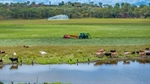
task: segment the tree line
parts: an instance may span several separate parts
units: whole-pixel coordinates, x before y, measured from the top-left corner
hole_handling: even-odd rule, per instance
[[[50,1],[48,5],[47,5],[42,2],[37,4],[34,2],[26,1],[28,2],[18,3],[0,3],[0,19],[43,19],[57,15],[63,14],[68,15],[69,18],[150,18],[150,3],[147,5],[142,4],[139,6],[133,4],[127,3],[117,3],[113,6],[108,4],[104,4],[100,2],[98,4],[94,4],[94,2],[90,2],[89,4],[85,3],[73,2],[75,3],[70,2],[64,3],[64,1],[61,2],[57,5],[52,5]]]

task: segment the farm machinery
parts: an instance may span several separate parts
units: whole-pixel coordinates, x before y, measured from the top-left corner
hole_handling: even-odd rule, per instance
[[[80,35],[79,36],[75,35],[67,35],[65,34],[63,38],[65,39],[74,38],[84,39],[88,39],[92,37],[91,36],[89,33],[80,33]]]
[[[91,38],[91,35],[88,33],[80,33],[79,38],[80,39],[87,39]]]
[[[78,36],[74,35],[67,35],[65,34],[63,38],[65,39],[74,38],[78,38]]]

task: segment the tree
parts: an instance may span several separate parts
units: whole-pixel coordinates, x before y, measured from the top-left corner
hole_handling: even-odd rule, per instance
[[[139,12],[139,8],[135,8],[134,11],[131,12],[134,14],[134,17],[139,18],[140,16]]]
[[[51,6],[51,1],[49,1],[49,6]]]
[[[13,7],[14,5],[14,3],[10,3],[10,7]]]
[[[63,6],[65,4],[63,0],[60,4],[59,2],[59,6]]]
[[[23,7],[24,7],[28,6],[27,2],[25,2],[20,5]]]
[[[37,5],[39,5],[43,6],[44,4],[44,2],[42,2]]]
[[[90,2],[90,4],[84,3],[80,4],[82,3],[75,2],[73,3],[70,1],[66,3],[63,1],[59,3],[59,6],[47,6],[45,7],[43,2],[39,3],[39,5],[36,5],[36,3],[34,1],[30,3],[30,1],[25,1],[27,2],[19,3],[0,3],[0,19],[6,19],[10,18],[19,19],[17,18],[24,19],[41,19],[61,14],[66,14],[71,18],[85,18],[89,17],[102,18],[115,18],[119,16],[127,17],[130,18],[134,17],[138,18],[143,17],[147,18],[150,17],[150,3],[149,5],[145,5],[141,4],[139,7],[133,4],[134,5],[127,3],[120,3],[122,4],[116,3],[113,8],[112,5],[106,4],[101,4],[103,3],[99,2],[99,8],[98,6],[93,3],[95,2]],[[49,2],[50,4],[52,3],[50,2]],[[73,6],[75,7],[72,7]]]
[[[142,8],[147,5],[141,4],[139,7],[140,8]]]
[[[119,15],[120,9],[120,4],[118,3],[116,3],[112,11],[113,13],[113,17],[115,18]]]
[[[120,8],[120,4],[118,3],[116,3],[114,7],[115,8],[119,9]]]
[[[31,6],[35,6],[36,4],[34,0],[32,3],[31,1]]]
[[[90,6],[94,6],[94,2],[90,2]]]
[[[102,9],[102,2],[99,2],[99,5]]]
[[[105,7],[103,8],[107,8],[112,7],[112,6],[108,4],[104,4],[103,6]]]
[[[27,5],[31,4],[30,3],[30,1],[27,1]]]
[[[125,3],[122,2],[121,5],[121,7],[123,7]]]
[[[131,9],[131,5],[128,3],[123,3],[125,4],[121,7],[120,12],[124,17],[128,17],[129,14],[130,16],[129,11],[130,7]]]
[[[69,6],[72,5],[71,1],[68,1],[67,3]]]
[[[150,17],[150,7],[145,5],[146,6],[142,6],[144,7],[140,8],[139,14],[140,12],[141,17],[148,18],[146,17]]]
[[[9,5],[9,3],[5,3],[5,7],[8,7]]]

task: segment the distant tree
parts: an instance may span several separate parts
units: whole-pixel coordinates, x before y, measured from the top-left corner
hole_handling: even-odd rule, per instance
[[[139,12],[141,16],[145,18],[150,17],[150,7],[148,6],[143,6],[142,9],[141,7]]]
[[[8,7],[9,5],[9,3],[5,3],[5,7]]]
[[[63,6],[65,4],[63,0],[60,4],[59,2],[59,6]]]
[[[103,6],[102,2],[99,2],[99,5],[102,9],[102,4]]]
[[[83,6],[89,7],[89,4],[87,3],[82,3],[82,7]]]
[[[13,7],[14,5],[15,4],[11,2],[10,5],[10,7]]]
[[[44,2],[41,2],[37,5],[44,5]]]
[[[30,1],[27,1],[27,5],[31,4],[30,3]]]
[[[139,12],[139,8],[135,8],[134,11],[131,12],[134,14],[134,17],[139,18],[140,16]]]
[[[31,1],[31,6],[35,6],[36,4],[34,0],[32,3]]]
[[[90,2],[90,6],[94,6],[94,2]]]
[[[36,4],[34,1],[30,3],[30,1],[26,1],[26,2],[19,3],[21,2],[15,3],[0,3],[0,19],[12,19],[10,18],[19,19],[41,19],[57,15],[61,14],[65,14],[69,16],[71,18],[84,18],[88,17],[103,18],[115,18],[119,16],[123,17],[134,18],[132,17],[141,18],[139,17],[149,18],[150,16],[150,3],[147,5],[142,4],[138,7],[137,5],[126,3],[117,3],[113,6],[108,4],[104,4],[100,2],[99,3],[98,5],[93,2],[87,3],[81,3],[83,4],[76,2],[72,2],[70,1],[66,3],[63,1],[58,4],[60,5],[52,6],[47,6],[45,7],[43,2],[42,2],[37,5]],[[51,1],[48,3],[51,4]]]
[[[68,5],[72,5],[71,1],[68,1],[67,3]]]
[[[130,17],[139,17],[140,16],[136,13],[138,13],[137,9],[138,9],[136,5],[134,5],[134,4],[130,6],[129,13],[131,14]],[[132,15],[133,16],[131,16],[131,15]]]
[[[120,9],[120,4],[118,3],[117,2],[112,10],[113,16],[115,18],[119,15]]]
[[[20,6],[25,7],[29,5],[27,4],[29,3],[25,2],[20,4],[22,5]]]
[[[130,7],[131,9],[131,5],[128,3],[123,3],[125,4],[121,7],[120,12],[123,16],[128,17],[129,13],[128,15],[129,11]]]
[[[51,5],[51,1],[49,1],[49,7]]]
[[[125,3],[122,2],[121,5],[121,7],[123,7]]]
[[[115,8],[119,9],[120,8],[120,4],[118,3],[116,3],[114,7]]]
[[[2,8],[3,7],[3,3],[0,3],[0,8]]]
[[[141,8],[142,8],[147,5],[144,4],[142,4],[138,7]]]
[[[104,8],[109,8],[110,6],[109,4],[103,4]],[[113,7],[111,6],[111,7]]]

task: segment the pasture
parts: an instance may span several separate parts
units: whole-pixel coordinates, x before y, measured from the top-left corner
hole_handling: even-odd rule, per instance
[[[7,63],[11,62],[7,59],[12,56],[11,55],[12,52],[17,52],[17,57],[21,59],[26,59],[22,62],[27,63],[31,63],[32,59],[36,59],[36,63],[40,63],[44,64],[49,63],[76,63],[76,59],[80,59],[79,62],[85,62],[89,57],[92,61],[99,60],[100,60],[100,58],[95,57],[93,53],[98,49],[103,48],[109,51],[111,49],[115,49],[119,51],[121,58],[122,56],[122,52],[125,50],[134,51],[146,48],[146,47],[150,47],[150,19],[93,19],[89,18],[91,19],[81,19],[61,20],[57,21],[55,20],[49,21],[45,19],[39,20],[1,20],[0,23],[0,50],[5,50],[8,56],[1,55],[6,62]],[[63,34],[68,34],[79,35],[81,32],[88,33],[92,36],[92,39],[63,39]],[[48,54],[44,56],[41,56],[38,52],[41,50],[48,52]],[[25,49],[21,46],[26,45],[31,46],[27,49]],[[102,59],[106,59],[107,58],[102,58]]]

